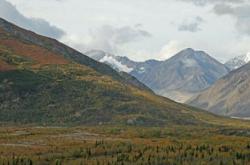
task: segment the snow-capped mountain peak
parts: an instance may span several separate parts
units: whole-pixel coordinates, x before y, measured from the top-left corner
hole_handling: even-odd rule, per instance
[[[128,65],[125,64],[127,63],[123,61],[125,57],[116,56],[112,54],[99,50],[91,50],[91,51],[84,53],[87,55],[97,61],[108,64],[109,65],[114,69],[120,72],[125,72],[130,73],[134,68]]]
[[[248,52],[245,57],[244,61],[247,63],[250,61],[250,52]]]
[[[229,61],[225,63],[226,66],[232,70],[233,70],[237,69],[246,64],[249,62],[250,62],[250,52],[245,55],[239,56],[229,60]]]

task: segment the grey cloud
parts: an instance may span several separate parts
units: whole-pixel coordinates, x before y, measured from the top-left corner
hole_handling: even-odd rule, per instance
[[[198,6],[204,6],[208,4],[216,4],[220,3],[229,4],[238,4],[243,3],[246,1],[244,0],[178,0],[180,1],[187,2],[191,2]]]
[[[62,37],[65,34],[64,31],[52,25],[43,19],[31,18],[26,17],[19,12],[16,8],[15,6],[5,0],[0,0],[0,17],[1,17],[22,27],[40,34],[43,35],[54,38],[58,39]]]
[[[200,25],[205,21],[200,17],[195,17],[195,18],[190,20],[186,20],[181,24],[179,25],[178,30],[181,31],[196,32],[201,31]]]
[[[214,8],[214,12],[219,15],[229,14],[233,14],[234,12],[233,8],[229,5],[223,4],[217,4],[219,5],[215,5]]]
[[[235,25],[238,31],[244,34],[246,34],[250,35],[250,5],[242,5],[234,7],[230,5],[222,4],[216,4],[214,8],[214,12],[218,15],[228,15],[236,19],[236,23]]]
[[[228,15],[234,18],[235,18],[236,22],[235,26],[238,31],[243,34],[247,34],[250,35],[250,8],[249,1],[247,0],[179,0],[179,1],[195,3],[193,4],[200,6],[204,6],[210,4],[211,4],[216,15]],[[194,22],[193,24],[189,24],[189,26],[184,26],[180,27],[180,30],[191,29],[191,30],[194,29],[195,30],[197,26]]]
[[[144,38],[148,38],[152,36],[150,33],[142,29],[142,25],[139,26],[135,25],[135,27],[126,26],[122,27],[114,27],[109,25],[105,25],[95,30],[91,30],[90,33],[91,42],[89,43],[88,47],[93,48],[101,49],[110,52],[116,52],[119,47],[129,43],[137,41]]]

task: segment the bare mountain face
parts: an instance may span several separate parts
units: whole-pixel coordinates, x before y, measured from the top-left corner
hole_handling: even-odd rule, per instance
[[[146,84],[157,93],[163,96],[170,98],[179,102],[184,102],[196,94],[209,87],[217,80],[228,73],[228,70],[225,66],[202,51],[196,51],[192,49],[188,48],[180,52],[171,58],[156,66],[149,72],[141,76],[136,76],[139,80]]]
[[[237,69],[246,64],[249,62],[250,62],[250,53],[248,53],[245,55],[239,56],[232,59],[231,59],[224,64],[231,70],[233,70]]]
[[[250,63],[249,63],[238,69],[231,72],[226,76],[217,81],[215,84],[205,91],[200,94],[199,96],[188,101],[188,104],[205,109],[211,112],[221,115],[237,117],[246,117],[244,118],[250,117]]]

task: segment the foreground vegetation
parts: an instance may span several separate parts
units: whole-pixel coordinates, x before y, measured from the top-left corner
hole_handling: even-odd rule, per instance
[[[167,127],[156,127],[152,128],[144,127],[112,126],[100,126],[96,127],[53,128],[37,127],[4,127],[0,128],[0,164],[11,164],[16,165],[21,164],[25,165],[38,164],[44,165],[49,164],[53,164],[57,165],[64,164],[77,164],[75,165],[88,164],[98,165],[107,164],[115,164],[119,165],[128,164],[177,164],[208,164],[219,165],[250,164],[250,129],[245,129],[222,127],[184,127],[177,126]]]

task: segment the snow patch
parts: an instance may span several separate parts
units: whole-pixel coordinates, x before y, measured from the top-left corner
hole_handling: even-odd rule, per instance
[[[145,68],[144,67],[140,67],[138,70],[138,73],[141,74],[145,72]]]
[[[129,66],[124,65],[120,62],[116,60],[116,59],[111,56],[105,55],[107,56],[104,56],[101,60],[100,58],[100,62],[107,63],[116,69],[120,71],[121,71],[129,73],[134,69],[132,68],[127,67]]]

